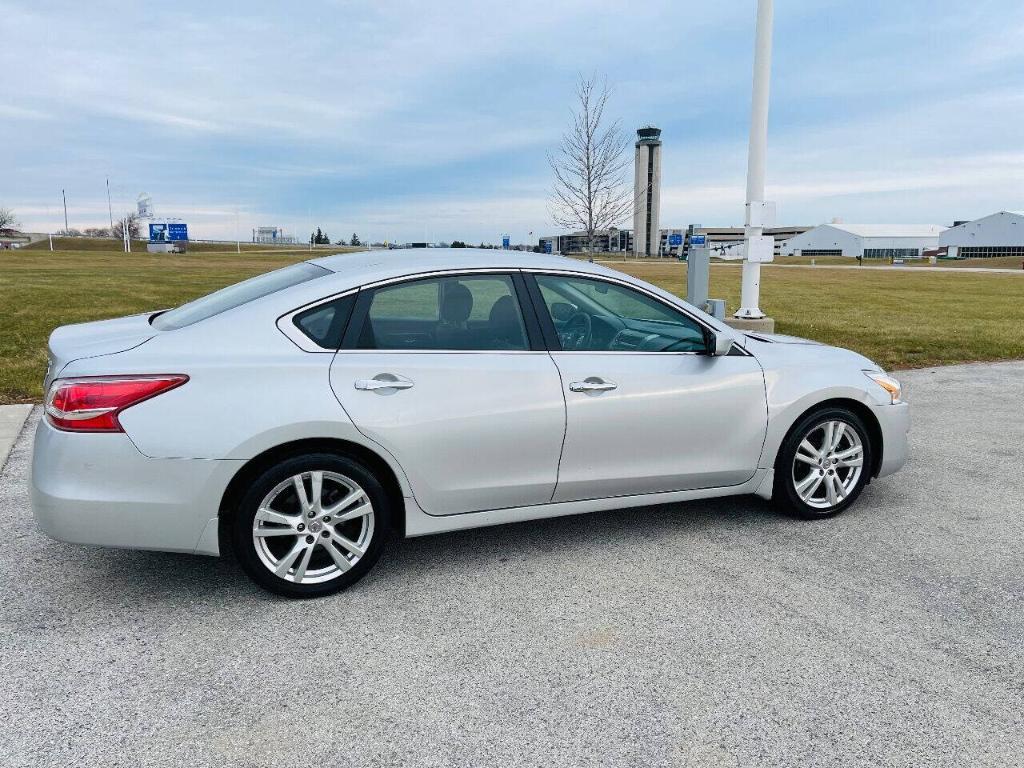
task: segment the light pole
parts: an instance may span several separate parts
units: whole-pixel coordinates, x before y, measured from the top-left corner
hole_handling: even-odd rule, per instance
[[[764,204],[772,36],[773,16],[773,0],[758,0],[755,39],[755,47],[753,71],[753,87],[749,141],[746,193],[745,242],[745,257],[742,268],[741,307],[733,317],[754,320],[766,317],[759,307],[760,255],[757,249],[763,230],[769,207]]]
[[[112,212],[111,195],[110,191],[109,178],[106,178],[106,189],[108,200],[108,212],[110,228],[112,235],[113,227]]]

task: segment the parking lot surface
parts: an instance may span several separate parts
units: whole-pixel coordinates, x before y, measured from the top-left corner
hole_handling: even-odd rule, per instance
[[[230,561],[168,554],[93,549],[52,542],[34,529],[26,491],[35,411],[0,477],[0,523],[6,532],[0,563],[0,762],[4,766],[394,766],[733,766],[1024,765],[1024,362],[919,370],[902,375],[913,410],[912,461],[900,474],[870,484],[856,507],[834,520],[807,523],[778,516],[758,498],[735,498],[551,520],[397,542],[365,580],[346,593],[318,601],[291,602],[262,593]]]

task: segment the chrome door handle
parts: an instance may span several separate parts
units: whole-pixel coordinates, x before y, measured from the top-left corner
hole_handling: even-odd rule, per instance
[[[388,389],[402,390],[410,388],[414,386],[414,382],[409,379],[391,374],[380,374],[370,379],[359,379],[354,382],[355,389],[370,391]]]
[[[589,377],[583,381],[571,382],[569,386],[570,391],[577,392],[598,392],[614,390],[618,386],[613,382],[607,381],[597,377]]]

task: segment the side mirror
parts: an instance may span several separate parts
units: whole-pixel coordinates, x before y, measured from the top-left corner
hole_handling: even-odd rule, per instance
[[[711,331],[711,337],[709,347],[709,353],[713,356],[724,356],[728,355],[734,343],[732,337],[725,333],[720,331]]]

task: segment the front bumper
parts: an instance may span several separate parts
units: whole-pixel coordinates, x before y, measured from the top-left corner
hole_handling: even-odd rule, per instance
[[[33,513],[39,529],[53,538],[66,542],[126,548],[218,555],[216,524],[221,498],[232,476],[244,461],[148,458],[139,452],[126,434],[70,433],[57,430],[42,419],[37,428],[32,462],[31,491]]]
[[[872,410],[878,421],[881,430],[883,448],[878,477],[889,475],[900,469],[907,461],[909,452],[908,441],[908,433],[910,425],[909,405],[905,402],[890,405],[873,406]]]

